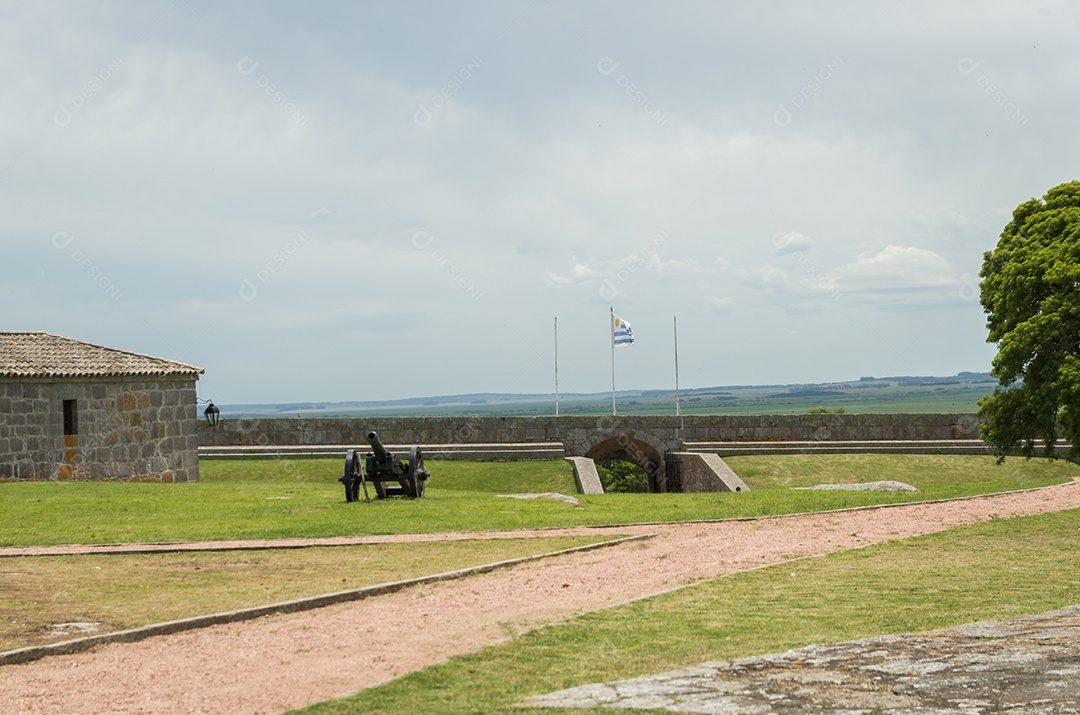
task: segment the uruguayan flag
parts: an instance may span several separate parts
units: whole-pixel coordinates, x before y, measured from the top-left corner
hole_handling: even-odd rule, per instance
[[[613,343],[615,347],[624,347],[633,345],[634,341],[634,337],[631,326],[629,323],[613,314]]]

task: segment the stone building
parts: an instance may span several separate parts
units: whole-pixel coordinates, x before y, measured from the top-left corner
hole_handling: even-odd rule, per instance
[[[198,481],[198,423],[195,384],[203,370],[191,365],[97,345],[43,332],[0,332],[0,481],[93,480],[183,482]]]

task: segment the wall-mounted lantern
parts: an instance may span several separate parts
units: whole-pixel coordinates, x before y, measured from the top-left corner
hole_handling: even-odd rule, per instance
[[[208,424],[212,428],[218,426],[220,419],[220,409],[213,404],[212,400],[197,400],[198,403],[207,403],[207,406],[204,411],[204,416]]]

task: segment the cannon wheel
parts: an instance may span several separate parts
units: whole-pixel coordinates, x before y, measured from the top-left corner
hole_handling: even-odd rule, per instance
[[[355,450],[349,450],[346,456],[344,473],[341,479],[345,488],[347,502],[358,501],[358,493],[360,484],[362,477],[359,457]]]
[[[404,471],[398,482],[402,489],[403,494],[410,498],[417,498],[417,493],[416,489],[417,483],[414,474],[411,459],[408,464],[404,465]]]
[[[413,446],[410,451],[409,465],[408,470],[408,477],[412,487],[412,496],[419,498],[423,498],[425,492],[426,480],[421,476],[424,471],[423,457],[419,446]]]

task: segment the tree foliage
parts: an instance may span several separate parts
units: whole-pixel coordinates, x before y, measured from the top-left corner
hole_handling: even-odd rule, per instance
[[[980,401],[980,415],[986,420],[980,432],[1001,462],[1007,454],[1018,453],[1029,458],[1041,452],[1052,458],[1054,444],[1059,435],[1071,443],[1069,458],[1076,462],[1080,452],[1080,180],[1053,187],[1042,200],[1032,199],[1016,207],[994,250],[985,253],[981,273],[980,301],[987,314],[988,342],[996,343],[999,350],[992,363],[992,373],[1000,382],[994,393]]]
[[[630,462],[619,460],[610,460],[603,462],[598,462],[596,466],[599,477],[605,493],[649,493],[648,479],[643,468]]]

